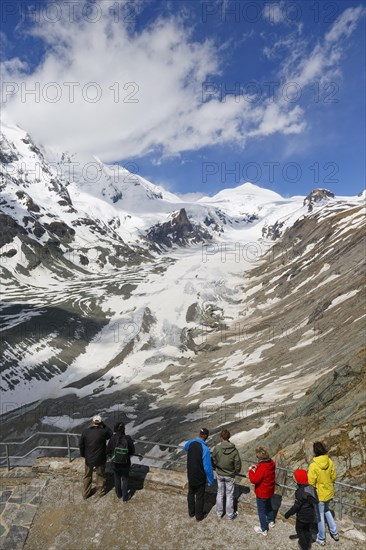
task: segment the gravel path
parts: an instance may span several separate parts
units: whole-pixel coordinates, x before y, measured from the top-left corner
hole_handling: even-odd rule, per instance
[[[199,523],[188,517],[185,495],[144,489],[136,491],[128,504],[118,501],[112,489],[104,498],[98,499],[94,496],[86,501],[81,500],[81,483],[54,478],[49,481],[25,545],[25,550],[90,550],[104,548],[111,550],[119,550],[123,548],[143,550],[178,550],[182,549],[203,550],[229,548],[233,550],[245,549],[254,550],[285,550],[298,549],[297,541],[290,540],[289,536],[294,533],[294,521],[284,521],[279,517],[276,524],[267,537],[256,534],[252,527],[258,523],[249,495],[241,495],[239,503],[239,518],[232,522],[225,517],[220,520],[216,517],[214,505],[214,495],[208,495],[208,514],[204,521]],[[356,550],[363,546],[361,542],[355,542],[342,538],[338,544],[331,539],[327,540],[327,547],[340,550]],[[314,549],[319,546],[314,544]]]

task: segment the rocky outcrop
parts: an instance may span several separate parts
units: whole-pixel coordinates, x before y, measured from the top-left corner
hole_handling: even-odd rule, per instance
[[[67,225],[63,222],[58,221],[54,221],[49,224],[44,224],[44,227],[51,233],[56,236],[59,241],[67,243],[72,241],[75,234],[75,230]]]
[[[33,200],[28,194],[23,191],[17,191],[16,194],[19,199],[25,206],[29,212],[40,212],[40,208],[38,204],[36,204]]]
[[[19,158],[16,148],[13,144],[8,141],[2,133],[0,133],[0,163],[6,165],[17,161]]]
[[[321,189],[319,188],[314,190],[305,197],[303,205],[308,207],[308,211],[311,212],[315,203],[319,203],[328,201],[330,199],[335,198],[335,194],[332,192],[326,189]]]
[[[212,238],[209,232],[203,227],[197,224],[192,224],[187,215],[187,211],[183,208],[178,212],[173,213],[170,220],[166,222],[157,224],[150,228],[147,233],[146,239],[161,249],[171,248],[175,245],[184,246],[188,244],[194,244],[208,240]]]
[[[273,241],[279,239],[281,236],[283,231],[283,227],[285,223],[284,221],[276,221],[275,224],[271,225],[264,225],[263,229],[262,230],[262,237]]]
[[[15,221],[11,216],[4,213],[0,212],[0,225],[1,229],[0,236],[0,248],[7,244],[12,243],[15,237],[19,236],[26,235],[26,230]]]

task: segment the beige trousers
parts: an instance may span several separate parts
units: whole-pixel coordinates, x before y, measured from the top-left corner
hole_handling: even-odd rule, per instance
[[[105,494],[106,477],[105,472],[105,464],[95,467],[96,473],[96,489],[97,495],[101,496]],[[92,489],[92,479],[93,471],[94,467],[85,464],[85,471],[83,479],[83,497],[86,498],[90,496]]]

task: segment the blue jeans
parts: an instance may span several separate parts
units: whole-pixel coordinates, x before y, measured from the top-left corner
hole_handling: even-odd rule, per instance
[[[325,529],[325,521],[327,522],[329,529],[330,533],[333,535],[337,534],[337,527],[333,517],[332,513],[329,508],[330,501],[319,501],[318,506],[318,533],[317,538],[320,540],[325,540],[326,536]]]
[[[125,467],[117,464],[113,464],[114,481],[115,487],[115,491],[118,498],[122,498],[123,502],[124,501],[128,500],[128,489],[129,471],[129,467]]]
[[[256,497],[257,506],[260,525],[262,531],[268,531],[268,523],[274,521],[274,515],[271,502],[271,498],[262,498]]]

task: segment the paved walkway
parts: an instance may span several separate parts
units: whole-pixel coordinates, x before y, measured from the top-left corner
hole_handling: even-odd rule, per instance
[[[279,517],[275,527],[266,538],[254,532],[253,527],[258,524],[252,501],[253,496],[249,493],[240,495],[239,504],[239,518],[232,522],[225,517],[219,521],[216,515],[214,505],[214,495],[209,495],[207,501],[207,518],[199,523],[187,516],[186,495],[172,492],[166,493],[160,490],[140,488],[134,492],[133,497],[127,504],[118,501],[112,488],[104,498],[98,499],[94,496],[84,502],[81,497],[81,485],[79,481],[68,481],[54,478],[48,483],[25,545],[25,550],[91,550],[103,548],[110,550],[120,550],[126,548],[133,550],[218,550],[224,548],[235,550],[287,550],[298,550],[297,540],[290,540],[289,536],[295,533],[293,521],[285,521]],[[360,542],[351,541],[342,537],[339,544],[329,538],[326,545],[331,550],[358,550],[364,545]]]
[[[206,508],[207,516],[204,521],[198,523],[187,515],[186,489],[186,473],[142,467],[134,467],[131,483],[133,498],[127,503],[120,502],[115,495],[110,477],[107,495],[99,500],[94,496],[84,502],[81,496],[81,480],[84,467],[83,459],[78,459],[70,463],[65,459],[41,458],[31,468],[16,468],[10,472],[2,471],[0,490],[0,547],[4,550],[95,550],[105,547],[109,550],[120,550],[125,547],[134,550],[216,550],[229,547],[233,550],[274,550],[298,550],[297,541],[288,538],[295,533],[293,521],[285,521],[281,513],[277,516],[276,526],[266,538],[255,533],[253,527],[258,524],[253,490],[246,478],[240,480],[241,487],[237,487],[239,518],[232,522],[225,517],[219,520],[215,512],[215,494],[213,488],[206,496]],[[331,550],[355,550],[364,546],[364,542],[349,540],[342,536],[339,544],[329,538],[326,546]],[[352,523],[347,520],[338,526],[351,535]],[[287,510],[288,504],[282,503],[281,512]],[[353,536],[363,536],[353,530]]]
[[[42,497],[43,492],[47,484],[47,480],[34,479],[28,483],[15,484],[13,479],[1,480],[0,493],[0,545],[2,550],[21,550],[23,547],[33,520]]]

